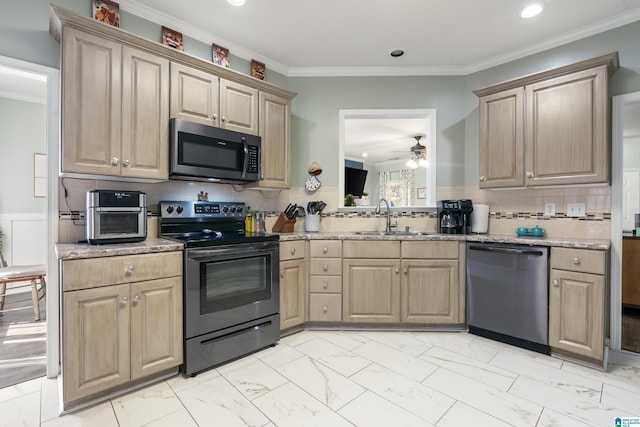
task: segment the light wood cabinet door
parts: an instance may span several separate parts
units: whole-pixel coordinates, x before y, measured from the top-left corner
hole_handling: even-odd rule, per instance
[[[121,176],[158,179],[168,179],[169,129],[169,61],[151,54],[128,47],[122,47],[122,126],[121,149]]]
[[[479,99],[480,138],[479,143],[479,188],[518,187],[524,185],[524,88],[516,88],[495,94],[485,96]]]
[[[133,380],[163,371],[179,365],[183,362],[182,317],[182,281],[180,277],[135,283],[131,285],[130,293],[131,309],[131,379]]]
[[[402,260],[401,313],[401,321],[408,323],[453,324],[460,322],[458,264],[458,260],[410,260]]]
[[[218,126],[231,130],[254,135],[259,135],[258,122],[258,90],[238,83],[223,79],[220,79],[220,122]]]
[[[578,355],[597,361],[603,360],[604,344],[605,276],[585,273],[551,269],[550,274],[549,317],[549,343],[552,348]]]
[[[64,402],[70,402],[100,392],[130,381],[130,330],[129,285],[125,284],[63,293],[64,308],[62,316],[63,327],[62,334],[64,354],[63,361],[63,384]]]
[[[219,126],[219,77],[212,74],[189,67],[178,63],[172,62],[170,65],[171,80],[170,89],[170,117],[175,118],[180,118],[212,126]]]
[[[86,173],[116,176],[120,175],[121,142],[121,75],[122,45],[69,27],[65,27],[63,33],[61,74],[62,78],[62,171],[70,173]]]
[[[622,261],[622,303],[626,305],[640,306],[640,265],[637,261],[640,257],[640,239],[634,238],[623,238]]]
[[[262,139],[262,157],[261,172],[264,178],[256,184],[261,187],[280,188],[290,188],[290,159],[291,143],[290,139],[291,129],[290,119],[291,115],[291,100],[264,92],[259,93],[259,134]]]
[[[285,261],[280,263],[280,326],[281,330],[287,329],[304,323],[305,319],[305,305],[306,283],[306,261],[302,259]]]
[[[608,109],[607,66],[601,66],[532,84],[525,87],[526,111],[525,125],[526,153],[526,184],[538,186],[548,185],[595,183],[607,182],[609,178]]]
[[[398,322],[400,318],[400,259],[344,259],[343,264],[343,322]]]

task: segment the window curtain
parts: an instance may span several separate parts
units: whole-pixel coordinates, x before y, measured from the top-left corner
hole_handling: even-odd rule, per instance
[[[397,171],[384,171],[380,172],[379,185],[380,193],[380,197],[389,201],[392,205],[397,206],[409,207],[412,206],[413,198],[415,171],[411,169],[404,169]]]

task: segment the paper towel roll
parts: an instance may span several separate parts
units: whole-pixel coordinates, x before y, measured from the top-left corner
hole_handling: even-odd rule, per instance
[[[488,233],[489,210],[489,206],[482,204],[473,205],[473,210],[471,216],[472,233]]]

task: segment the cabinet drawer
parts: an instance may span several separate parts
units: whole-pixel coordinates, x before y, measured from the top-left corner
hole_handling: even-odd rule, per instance
[[[280,243],[280,260],[282,261],[294,259],[300,259],[305,257],[305,245],[306,243],[303,239],[298,241],[288,241]]]
[[[178,276],[182,276],[182,251],[146,254],[70,260],[62,261],[62,276],[63,290],[67,291],[148,280]]]
[[[323,293],[342,293],[342,276],[310,276],[310,292]]]
[[[597,274],[605,275],[606,271],[606,252],[604,251],[564,248],[554,248],[551,248],[551,258],[550,262],[551,268],[556,269]]]
[[[342,241],[338,240],[310,240],[310,257],[335,257],[339,258],[342,257]]]
[[[458,259],[458,241],[402,241],[401,246],[402,258],[414,258],[423,259],[427,258],[444,259]]]
[[[310,261],[310,275],[341,275],[342,271],[342,258],[312,258]]]
[[[400,241],[343,241],[343,258],[362,258],[366,259],[375,258],[400,258]]]
[[[338,322],[342,320],[342,294],[311,294],[309,304],[309,321],[315,321]]]

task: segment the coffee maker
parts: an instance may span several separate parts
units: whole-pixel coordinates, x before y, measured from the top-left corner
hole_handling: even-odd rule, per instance
[[[445,234],[471,234],[471,214],[473,210],[472,200],[467,199],[463,199],[461,200],[440,200],[437,205],[438,221],[438,232]]]

